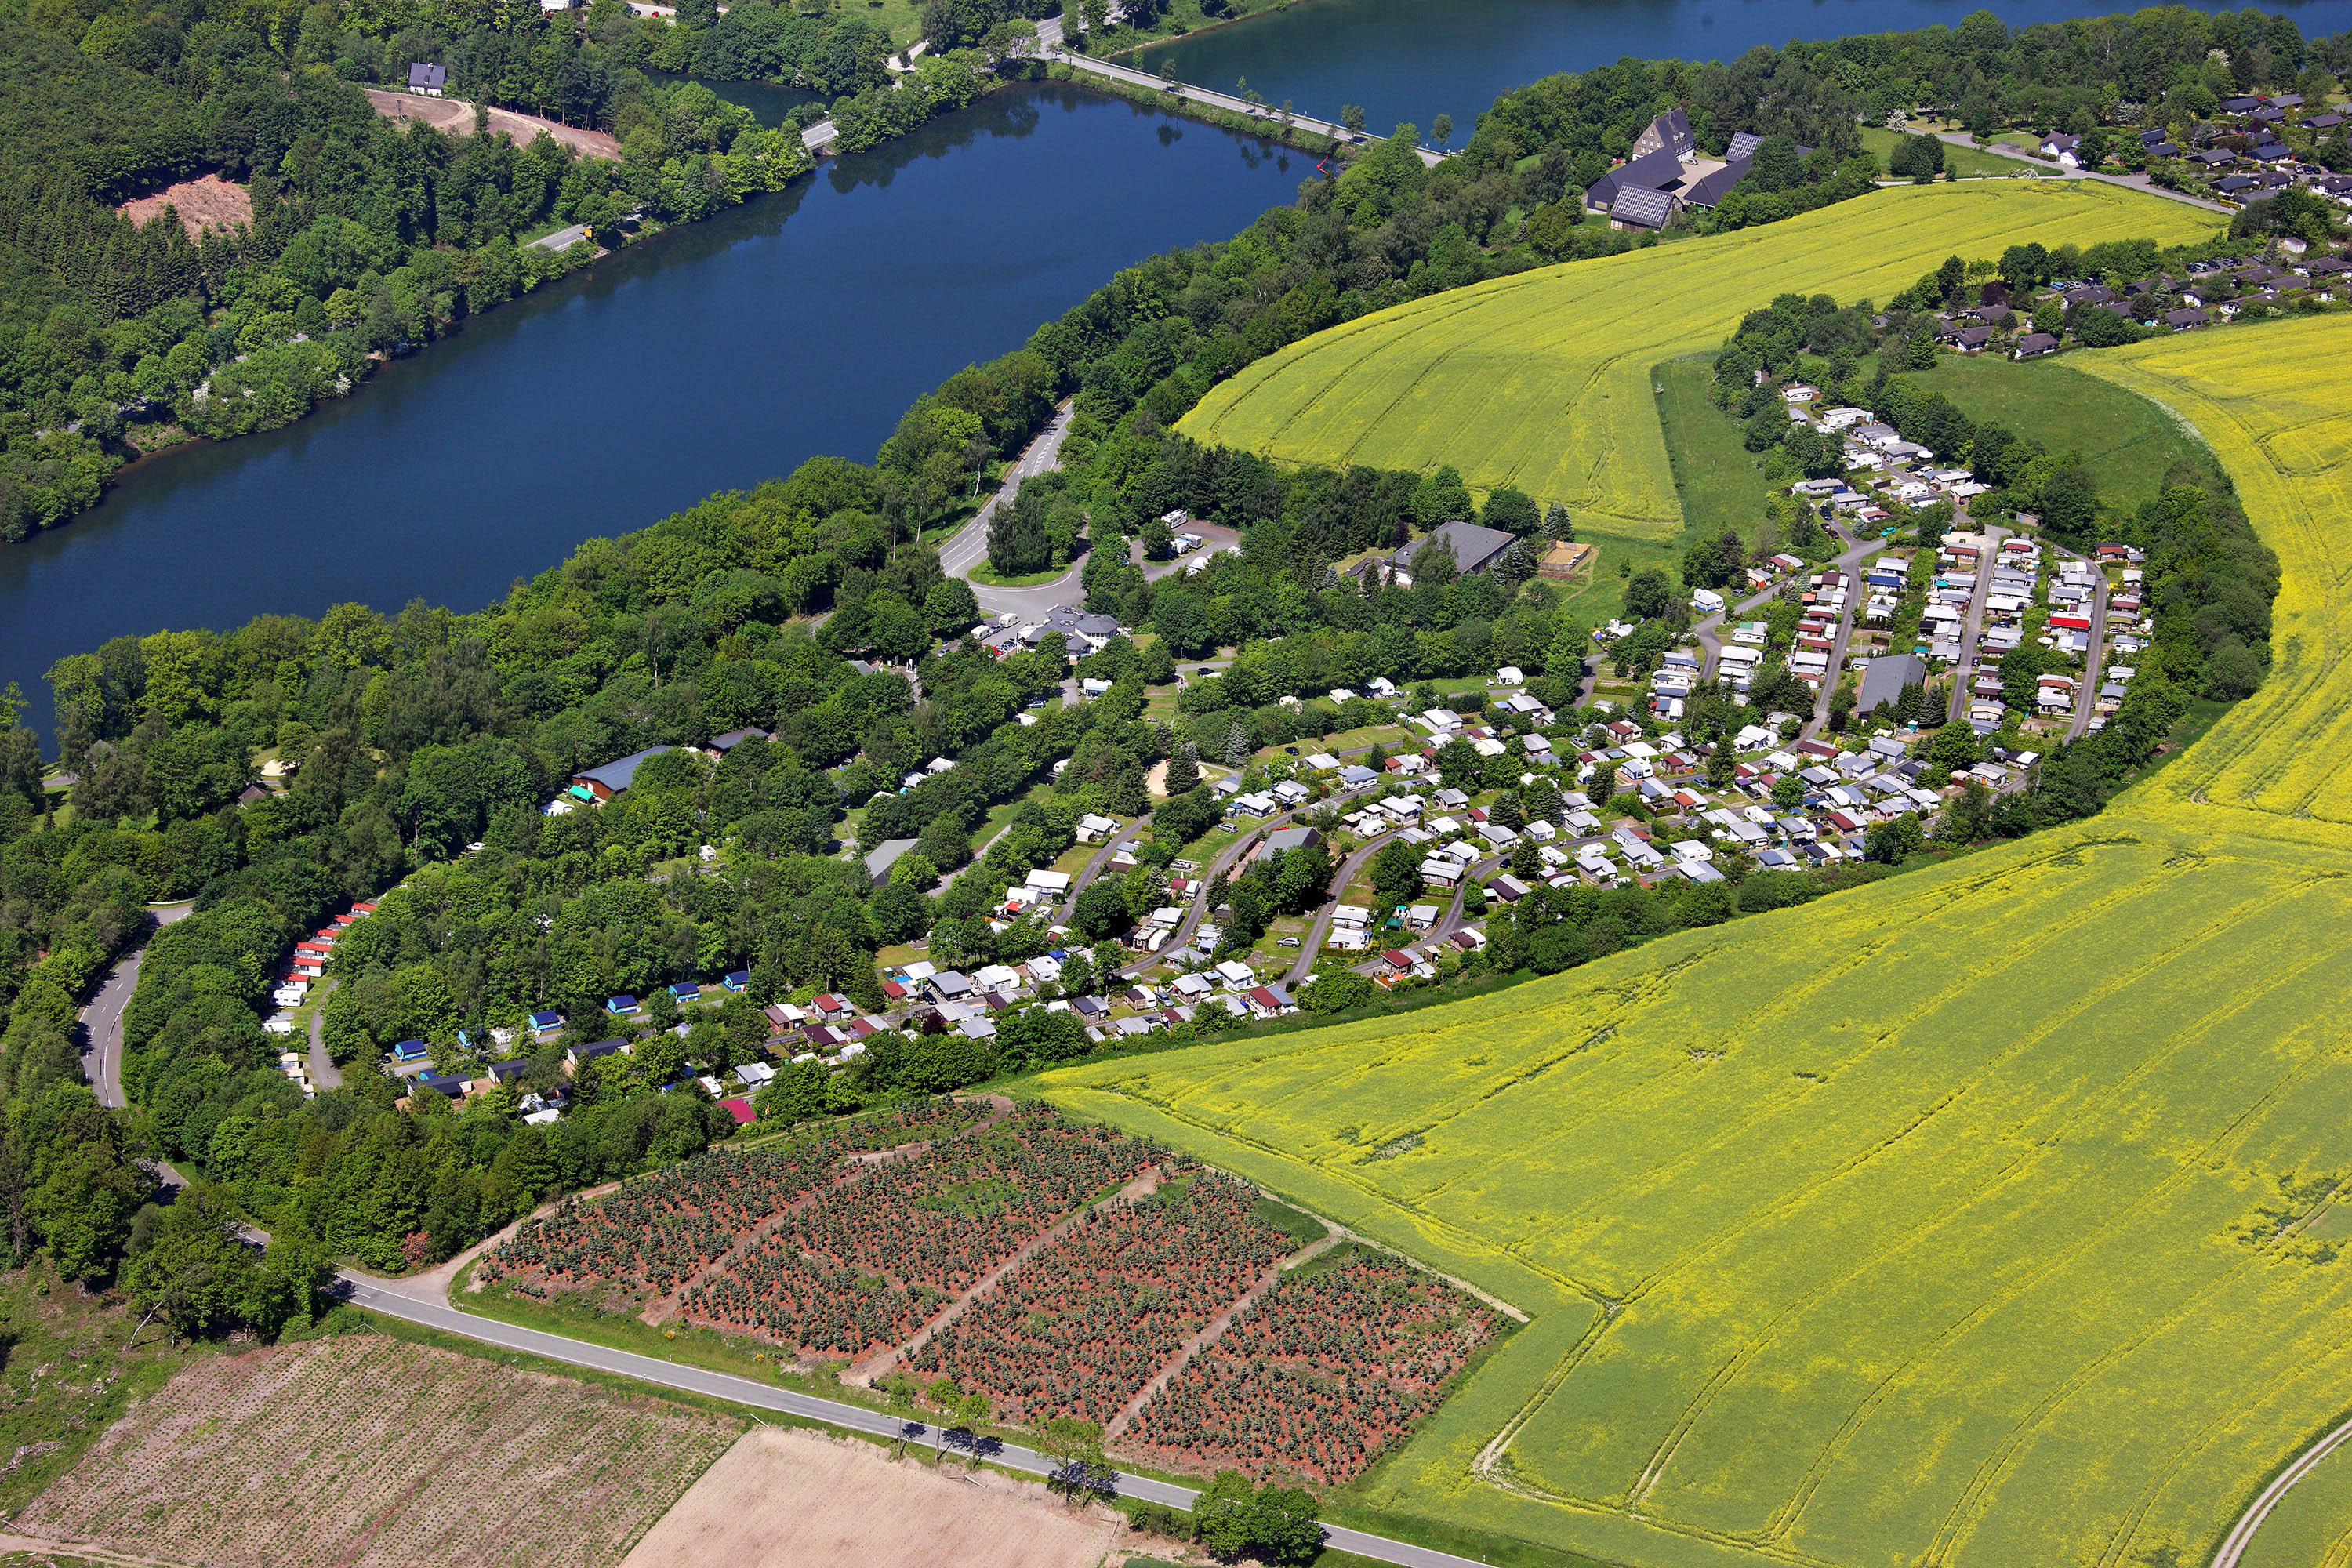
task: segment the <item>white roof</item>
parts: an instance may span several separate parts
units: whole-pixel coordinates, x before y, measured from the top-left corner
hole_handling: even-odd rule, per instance
[[[1069,873],[1040,868],[1028,871],[1024,884],[1030,888],[1051,893],[1067,892],[1073,879]]]

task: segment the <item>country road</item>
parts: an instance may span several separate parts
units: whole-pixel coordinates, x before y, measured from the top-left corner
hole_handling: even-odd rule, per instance
[[[342,1083],[340,1068],[335,1065],[323,1041],[323,1020],[327,998],[336,984],[335,979],[328,978],[321,981],[308,1028],[308,1066],[315,1089],[320,1093],[341,1088]]]
[[[1047,424],[1022,452],[1003,479],[998,490],[984,502],[975,516],[940,547],[940,568],[948,575],[970,579],[971,571],[986,560],[990,526],[998,510],[1013,504],[1025,480],[1054,468],[1070,422],[1073,405],[1066,399]],[[1028,588],[1004,588],[971,582],[982,609],[992,614],[1009,611],[1038,616],[1067,600],[1080,575],[1081,567],[1076,566],[1050,583]]]
[[[2012,159],[2027,165],[2041,176],[2097,182],[2140,192],[2213,212],[2226,214],[2236,210],[2227,205],[2153,184],[2145,174],[2114,175],[2043,162],[2011,145],[1991,142],[1979,147],[1966,132],[1934,132],[1946,144]]]
[[[1985,525],[1982,535],[1987,542],[1977,566],[1977,576],[1964,623],[1958,658],[1954,668],[1954,685],[1947,721],[1957,722],[1966,718],[1970,702],[1974,669],[1990,585],[2000,557],[2000,546],[2010,531],[1995,525]],[[1963,512],[1954,520],[1964,529],[1971,521]]]
[[[346,1272],[340,1273],[331,1293],[357,1307],[504,1349],[763,1410],[772,1410],[877,1436],[898,1438],[907,1425],[905,1418],[848,1404],[815,1397],[756,1381],[608,1348],[462,1312],[424,1292],[404,1292],[393,1282]],[[1345,1528],[1326,1525],[1326,1542],[1333,1548],[1406,1568],[1483,1568],[1475,1560]],[[1189,1509],[1199,1495],[1196,1490],[1145,1477],[1117,1471],[1119,1495]],[[982,1455],[992,1463],[1035,1476],[1050,1475],[1056,1467],[1045,1456],[1025,1447],[991,1441]]]
[[[2083,679],[2068,731],[2069,740],[2083,739],[2095,714],[2105,658],[2109,592],[2104,571],[2094,579],[2093,618],[2089,647],[2085,656]]]
[[[2211,1568],[2236,1568],[2258,1530],[2290,1489],[2305,1478],[2324,1459],[2352,1437],[2352,1419],[2327,1432],[2289,1464],[2256,1498],[2231,1529],[2212,1560]]]
[[[85,1035],[81,1067],[101,1106],[120,1110],[125,1103],[121,1079],[123,1011],[134,993],[144,948],[144,942],[116,964],[80,1015]],[[159,930],[184,918],[193,910],[193,900],[167,905],[148,905]]]

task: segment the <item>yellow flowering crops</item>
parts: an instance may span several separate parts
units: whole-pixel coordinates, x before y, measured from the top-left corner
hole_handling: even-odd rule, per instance
[[[2337,563],[2352,549],[2352,322],[2328,318],[2178,337],[2075,361],[2196,422],[2286,569],[2273,679],[2196,748],[2094,821],[1812,905],[1685,935],[1490,998],[1360,1026],[1069,1069],[1049,1081],[1060,1103],[1179,1143],[1492,1291],[1532,1316],[1412,1444],[1352,1491],[1366,1506],[1459,1521],[1628,1563],[2102,1564],[2200,1559],[2271,1469],[2342,1413],[2352,1380],[2351,1215],[2328,1206],[2327,1182],[2352,1176],[2352,795],[2340,784],[2352,682],[2337,670],[2352,619]]]
[[[1892,188],[1780,224],[1549,268],[1421,300],[1318,334],[1257,363],[1213,390],[1179,426],[1185,434],[1290,459],[1420,469],[1451,462],[1476,490],[1507,484],[1570,507],[1584,527],[1648,538],[1671,537],[1682,522],[1649,379],[1661,360],[1720,345],[1746,312],[1787,291],[1886,299],[1953,255],[1997,258],[2008,246],[2036,241],[2053,247],[2143,236],[2172,244],[2210,230],[2215,219],[2180,204],[2091,182],[1996,180]]]

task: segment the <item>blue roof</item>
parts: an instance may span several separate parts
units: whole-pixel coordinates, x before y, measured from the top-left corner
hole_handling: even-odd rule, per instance
[[[413,1039],[398,1043],[394,1048],[394,1055],[397,1059],[409,1060],[429,1055],[429,1047],[423,1040]]]
[[[674,984],[668,987],[670,994],[680,999],[689,999],[698,997],[701,993],[701,986],[696,982],[681,982]]]
[[[608,1012],[617,1015],[623,1015],[635,1011],[638,1006],[638,1000],[634,994],[623,994],[609,998],[606,1006]]]
[[[563,1021],[562,1015],[553,1011],[542,1011],[530,1014],[528,1021],[534,1029],[542,1030],[560,1026]]]
[[[722,983],[725,987],[730,990],[741,990],[747,988],[751,980],[751,973],[747,971],[738,971],[728,973],[723,979]]]

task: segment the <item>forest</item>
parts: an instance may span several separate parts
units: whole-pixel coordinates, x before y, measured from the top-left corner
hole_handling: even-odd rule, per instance
[[[109,476],[130,456],[191,437],[226,437],[284,425],[356,385],[383,356],[404,353],[585,261],[593,244],[560,253],[525,241],[567,224],[607,226],[630,214],[656,222],[689,219],[782,184],[810,164],[797,136],[766,131],[696,83],[645,88],[631,103],[621,161],[585,160],[544,135],[520,148],[502,136],[447,136],[421,124],[395,125],[322,63],[286,64],[262,35],[200,16],[183,27],[155,14],[111,52],[75,48],[47,32],[0,18],[0,542],[18,541],[94,503]],[[136,225],[116,206],[202,174],[241,186],[253,206],[250,223],[194,234],[164,214]]]

